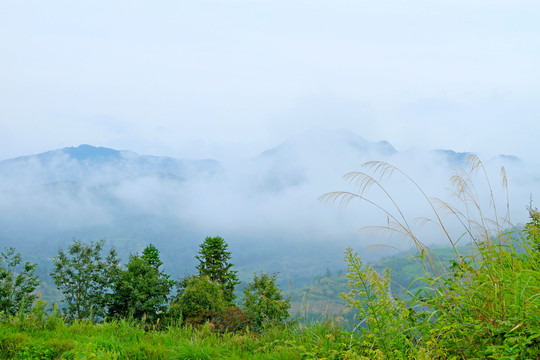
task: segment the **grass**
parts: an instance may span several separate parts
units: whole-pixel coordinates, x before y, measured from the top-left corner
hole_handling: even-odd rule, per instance
[[[17,319],[6,320],[0,323],[0,358],[5,359],[189,359],[289,359],[324,358],[317,355],[332,351],[339,354],[341,342],[347,339],[343,331],[329,322],[306,326],[292,324],[271,327],[259,334],[247,331],[239,333],[229,333],[221,334],[211,331],[208,324],[199,328],[172,326],[160,331],[145,331],[138,323],[122,320],[99,324],[94,324],[87,322],[76,322],[72,324],[60,324],[53,328],[48,328],[28,317],[22,325]]]
[[[540,241],[539,233],[540,213],[530,208],[530,220],[524,233],[516,232],[510,221],[507,185],[504,167],[501,172],[506,195],[505,217],[500,216],[486,170],[478,157],[471,155],[467,158],[470,170],[457,172],[451,179],[456,204],[429,197],[411,178],[393,166],[383,162],[368,162],[364,166],[373,173],[357,172],[346,174],[345,178],[357,186],[358,192],[339,191],[321,196],[322,201],[344,205],[353,200],[360,200],[380,210],[388,220],[386,225],[377,227],[378,230],[400,235],[414,244],[417,252],[416,258],[424,273],[415,281],[423,284],[415,293],[409,292],[400,298],[395,298],[391,291],[391,275],[389,271],[379,274],[370,266],[364,265],[352,248],[346,251],[350,292],[342,296],[350,306],[358,310],[362,325],[362,339],[368,343],[371,357],[381,355],[385,358],[482,358],[517,359],[538,358],[540,354]],[[436,223],[454,252],[455,259],[449,262],[441,260],[418,236],[411,222],[383,185],[383,181],[393,174],[404,177],[416,190],[432,211],[432,218],[415,219],[418,224],[430,223]],[[392,208],[385,208],[367,198],[365,194],[372,187],[376,187],[386,196]],[[473,181],[474,175],[479,173],[485,179],[489,204],[486,209],[481,204],[481,196]],[[445,221],[445,213],[462,225],[462,230],[455,236]],[[464,253],[457,240],[468,239],[469,245]]]

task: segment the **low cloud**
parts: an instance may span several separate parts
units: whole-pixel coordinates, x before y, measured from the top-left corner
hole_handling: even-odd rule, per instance
[[[66,244],[74,236],[89,240],[106,237],[126,253],[139,251],[150,241],[160,246],[168,263],[184,261],[187,272],[198,244],[208,235],[222,235],[238,253],[241,266],[246,266],[251,260],[271,271],[284,270],[280,258],[309,251],[331,259],[332,266],[340,266],[342,250],[347,246],[363,249],[372,245],[387,245],[405,250],[412,245],[411,240],[379,231],[357,231],[366,226],[386,226],[392,223],[392,217],[411,228],[425,244],[449,244],[425,195],[437,197],[454,204],[460,202],[449,189],[451,175],[460,174],[460,167],[467,166],[465,154],[416,150],[395,152],[388,143],[373,143],[346,131],[329,132],[320,129],[294,137],[287,142],[257,157],[225,166],[206,161],[180,161],[155,157],[142,158],[132,153],[123,153],[116,159],[99,162],[75,159],[64,152],[50,154],[46,161],[37,157],[1,163],[0,196],[0,235],[3,243],[30,248],[36,244]],[[514,158],[500,157],[484,162],[494,199],[481,167],[472,178],[476,187],[474,191],[486,217],[495,218],[494,205],[503,228],[507,207],[506,189],[501,186],[500,169],[503,164],[507,173],[509,201],[511,208],[510,220],[515,223],[526,222],[530,196],[540,181],[540,169]],[[374,184],[364,193],[366,200],[354,199],[346,206],[324,204],[318,199],[322,194],[333,191],[358,192],[358,184],[345,181],[341,176],[350,171],[373,172],[361,165],[370,160],[386,161],[397,166],[392,175],[381,180],[384,190]],[[459,239],[466,229],[451,216],[443,219],[453,239]],[[49,255],[57,251],[55,247],[42,250]],[[417,218],[431,218],[432,222],[417,222]],[[474,204],[468,203],[468,211],[475,212]]]

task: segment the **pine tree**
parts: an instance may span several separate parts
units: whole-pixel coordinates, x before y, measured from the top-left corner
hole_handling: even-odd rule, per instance
[[[234,290],[235,286],[240,283],[237,276],[237,271],[231,270],[231,267],[235,265],[229,262],[231,254],[228,250],[228,246],[222,237],[207,237],[203,243],[199,247],[199,253],[196,257],[200,262],[196,269],[199,271],[199,276],[206,276],[211,280],[219,284],[222,289],[224,296],[224,300],[233,306],[235,297]]]

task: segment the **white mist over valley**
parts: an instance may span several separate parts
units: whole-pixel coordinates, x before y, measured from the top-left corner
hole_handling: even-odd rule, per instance
[[[234,262],[245,276],[259,269],[282,273],[284,278],[301,278],[322,272],[326,268],[341,269],[343,250],[348,246],[361,250],[368,260],[396,252],[394,248],[409,250],[410,240],[375,232],[358,231],[361,227],[384,224],[388,219],[384,213],[366,202],[354,200],[347,206],[325,204],[317,199],[324,193],[341,190],[357,192],[356,184],[345,181],[341,176],[350,171],[370,171],[361,165],[368,161],[383,161],[392,164],[410,176],[428,195],[451,201],[450,177],[461,169],[468,169],[467,153],[457,153],[451,150],[425,150],[413,149],[398,151],[387,141],[372,142],[350,131],[317,128],[296,135],[254,157],[226,163],[211,159],[180,159],[88,145],[83,145],[0,161],[0,243],[34,253],[36,248],[42,249],[36,255],[45,266],[59,247],[65,247],[74,237],[89,242],[104,238],[126,258],[128,254],[140,251],[150,242],[161,248],[166,266],[179,277],[192,270],[197,247],[206,236],[222,235],[231,246]],[[540,183],[540,167],[508,154],[482,160],[489,175],[501,222],[506,214],[506,190],[502,187],[501,166],[506,169],[512,222],[516,225],[526,220],[529,202]],[[421,193],[403,176],[397,172],[381,182],[412,224],[417,217],[435,217]],[[416,227],[422,241],[429,245],[447,245],[438,226]],[[488,183],[480,170],[474,178],[486,212],[492,211]],[[392,203],[374,186],[364,196],[395,213]],[[465,230],[449,216],[445,221],[456,234]]]

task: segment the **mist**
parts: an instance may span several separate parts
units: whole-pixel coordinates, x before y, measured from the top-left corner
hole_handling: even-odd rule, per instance
[[[229,243],[235,262],[243,277],[259,270],[282,273],[283,278],[300,277],[323,272],[327,268],[343,268],[342,255],[347,245],[358,249],[367,260],[411,248],[411,240],[377,231],[358,230],[367,226],[388,225],[389,215],[366,200],[353,199],[347,206],[324,204],[318,197],[332,191],[358,192],[358,186],[341,178],[350,171],[371,172],[361,165],[367,161],[384,161],[395,166],[413,179],[413,183],[397,171],[380,182],[388,195],[375,185],[364,194],[365,198],[380,206],[397,218],[407,222],[421,241],[430,246],[450,245],[436,221],[420,227],[414,218],[424,217],[436,220],[435,214],[420,189],[430,196],[454,203],[449,178],[467,166],[466,154],[418,149],[397,151],[387,142],[371,142],[346,130],[315,129],[297,135],[257,156],[224,164],[208,159],[182,160],[86,146],[58,150],[43,154],[0,162],[0,239],[2,244],[33,253],[38,247],[41,259],[53,257],[58,248],[67,246],[73,237],[88,241],[104,238],[118,249],[123,259],[152,242],[162,251],[166,267],[179,276],[193,271],[197,246],[208,236],[220,235]],[[481,168],[473,177],[479,201],[486,217],[494,218],[494,205],[503,227],[526,222],[529,202],[540,182],[540,168],[516,158],[501,156],[483,161],[491,185],[489,186]],[[451,217],[442,218],[455,240],[460,238],[466,229]],[[500,175],[501,166],[505,167],[508,183],[509,220],[507,216],[507,193]]]

